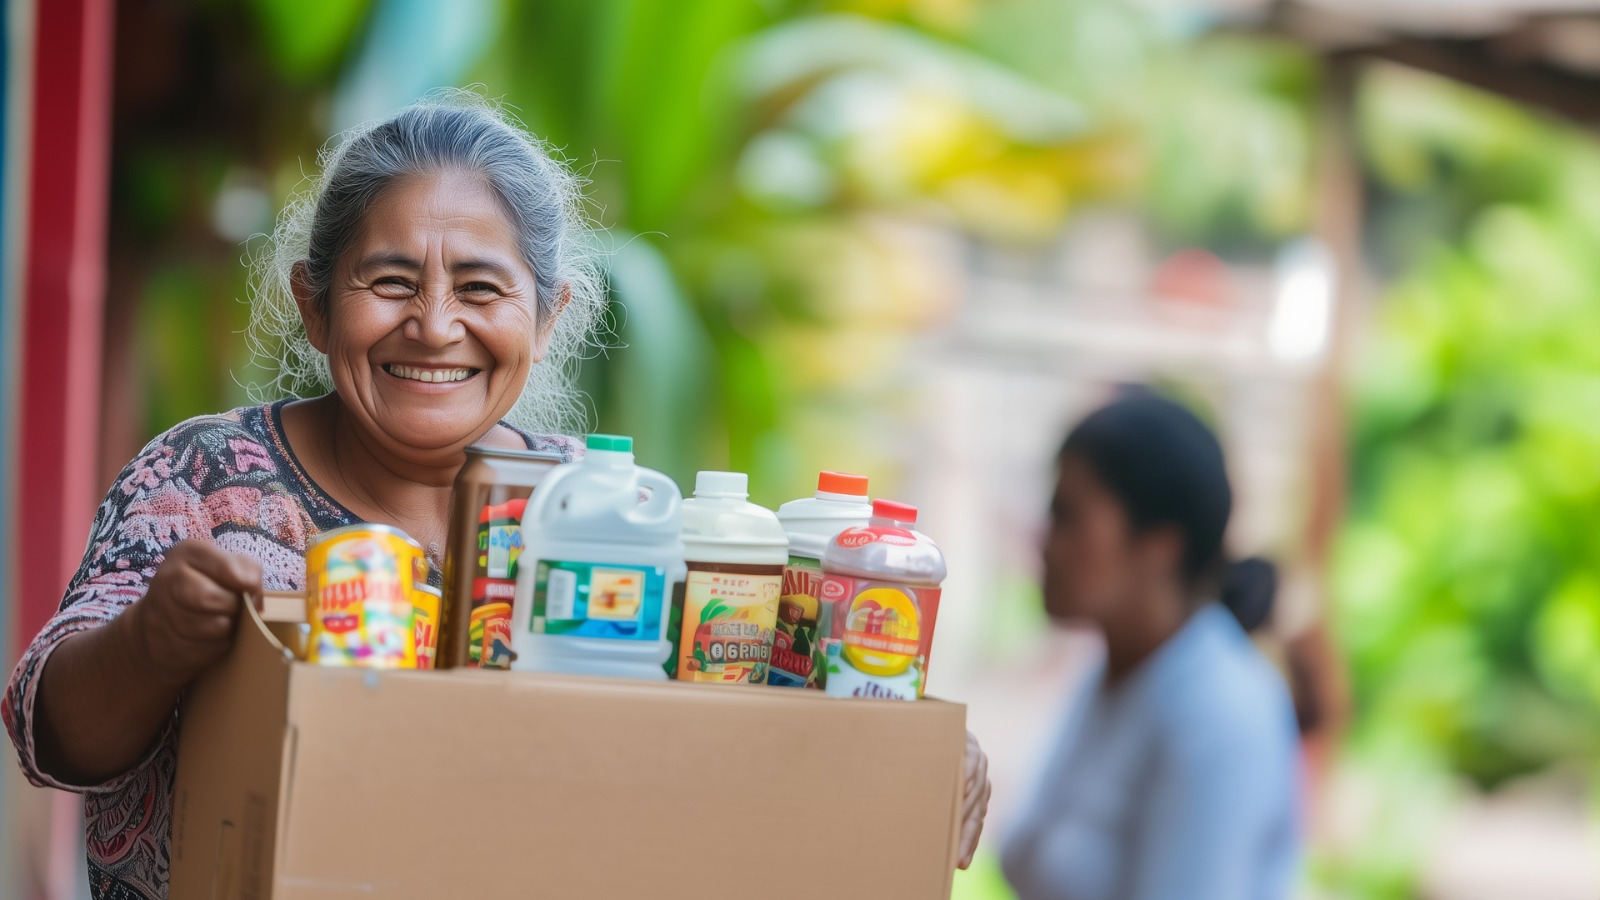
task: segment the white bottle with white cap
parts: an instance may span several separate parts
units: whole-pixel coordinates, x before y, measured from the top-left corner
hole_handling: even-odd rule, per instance
[[[776,621],[784,566],[788,557],[788,540],[774,512],[748,501],[748,477],[744,473],[704,471],[697,474],[694,495],[682,503],[684,553],[688,568],[684,594],[676,673],[679,680],[728,684],[765,683]]]
[[[775,686],[821,688],[825,673],[820,639],[828,633],[825,618],[830,609],[821,601],[822,559],[827,544],[843,530],[866,525],[873,514],[868,497],[868,479],[864,476],[833,472],[821,472],[815,495],[783,503],[777,513],[790,541],[790,556],[785,573],[769,683]]]

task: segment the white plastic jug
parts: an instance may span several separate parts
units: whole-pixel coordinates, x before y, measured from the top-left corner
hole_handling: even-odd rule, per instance
[[[524,546],[519,566],[512,623],[514,669],[665,680],[663,665],[673,651],[666,634],[670,598],[685,576],[684,551],[680,533],[682,498],[676,483],[662,473],[635,465],[630,437],[591,434],[584,458],[552,469],[526,506],[522,527]]]
[[[821,620],[828,610],[821,602],[822,559],[827,544],[843,530],[866,525],[872,516],[867,477],[834,472],[821,472],[814,496],[786,502],[776,512],[789,540],[789,559],[785,574],[768,683],[775,686],[820,688],[825,675],[823,650],[818,640],[828,634],[829,623]]]
[[[703,471],[697,475],[694,497],[683,502],[683,540],[688,568],[676,673],[679,680],[725,684],[765,684],[789,544],[784,530],[774,512],[748,501],[748,477],[744,473]]]

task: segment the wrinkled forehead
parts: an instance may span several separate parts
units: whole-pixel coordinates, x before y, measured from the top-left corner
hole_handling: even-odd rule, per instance
[[[465,258],[489,259],[522,277],[532,277],[522,254],[518,230],[503,201],[485,178],[469,172],[449,170],[437,173],[401,176],[379,193],[361,219],[341,262],[353,265],[377,255],[449,266]]]

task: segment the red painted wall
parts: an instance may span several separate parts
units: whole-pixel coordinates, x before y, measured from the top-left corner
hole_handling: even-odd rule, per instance
[[[16,541],[17,641],[25,646],[55,609],[83,551],[93,511],[105,487],[97,483],[96,463],[100,414],[99,387],[109,169],[113,0],[46,0],[37,4],[28,208],[24,223],[26,248],[18,347],[22,355],[20,411],[17,422],[18,467]]]

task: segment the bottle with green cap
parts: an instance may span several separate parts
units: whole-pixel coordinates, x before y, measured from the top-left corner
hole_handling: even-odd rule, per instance
[[[523,549],[519,567],[513,616],[513,669],[665,680],[664,664],[673,651],[666,634],[669,600],[685,576],[684,548],[681,537],[682,497],[676,484],[664,474],[636,465],[629,436],[589,435],[584,457],[551,470],[526,506],[522,523]]]

